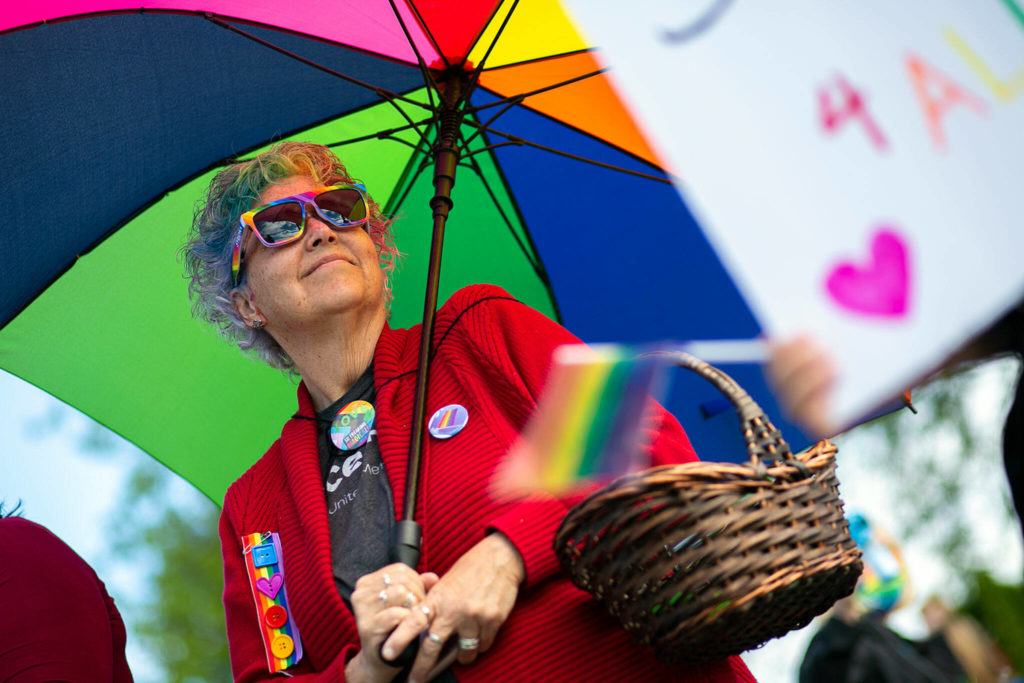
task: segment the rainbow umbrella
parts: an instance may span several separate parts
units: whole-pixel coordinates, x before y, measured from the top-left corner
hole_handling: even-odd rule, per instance
[[[594,52],[554,1],[294,0],[158,0],[140,8],[137,0],[39,0],[6,7],[0,20],[0,103],[5,141],[0,156],[0,190],[10,228],[0,256],[0,367],[42,388],[121,434],[189,480],[217,503],[228,485],[262,452],[294,409],[294,381],[243,356],[191,318],[182,267],[177,258],[197,198],[217,168],[286,137],[331,144],[387,211],[402,216],[395,226],[399,248],[408,255],[394,282],[393,326],[414,325],[431,302],[425,295],[437,166],[454,177],[438,290],[441,301],[466,283],[495,282],[589,341],[748,338],[760,330],[609,82]],[[743,458],[735,421],[713,389],[697,378],[680,378],[668,402],[707,459]],[[775,409],[756,367],[730,370],[771,412]]]

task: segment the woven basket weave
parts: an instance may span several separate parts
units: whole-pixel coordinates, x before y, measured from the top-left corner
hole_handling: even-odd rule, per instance
[[[852,591],[862,570],[861,555],[851,538],[838,493],[834,457],[837,449],[826,440],[795,456],[756,403],[726,374],[682,352],[649,353],[701,374],[724,393],[737,409],[751,462],[744,464],[698,462],[655,468],[621,478],[595,492],[568,513],[555,537],[555,551],[576,585],[593,594],[642,643],[653,646],[657,655],[667,662],[705,662],[740,653],[803,626]]]

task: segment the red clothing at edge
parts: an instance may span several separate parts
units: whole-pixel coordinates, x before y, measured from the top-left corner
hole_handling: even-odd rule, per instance
[[[0,519],[0,600],[5,616],[0,622],[0,680],[12,683],[36,683],[40,681],[73,681],[85,683],[131,683],[133,679],[125,657],[126,632],[122,618],[102,582],[88,564],[60,539],[44,527],[25,519],[14,517]]]
[[[491,528],[505,533],[523,557],[527,575],[516,605],[491,649],[470,666],[453,669],[459,681],[544,681],[597,680],[620,681],[754,681],[738,656],[705,666],[670,668],[655,660],[649,649],[633,644],[625,630],[588,594],[574,587],[559,567],[552,548],[553,535],[572,501],[540,496],[524,501],[498,503],[487,495],[488,482],[536,403],[554,346],[578,341],[565,329],[493,286],[472,286],[459,291],[438,311],[426,414],[452,402],[465,406],[470,418],[464,430],[447,441],[425,437],[417,511],[424,538],[419,570],[443,574]],[[225,571],[225,604],[232,666],[236,681],[269,680],[252,593],[243,563],[240,535],[274,530],[280,534],[288,595],[306,654],[292,672],[311,675],[308,680],[344,680],[344,665],[360,648],[356,622],[336,591],[333,579],[325,497],[321,479],[315,422],[292,418],[266,454],[227,490],[220,528]],[[377,439],[394,494],[397,519],[403,504],[420,328],[405,330],[384,328],[374,353]],[[658,428],[651,449],[652,465],[697,459],[677,420],[663,411],[651,419]],[[311,417],[314,413],[307,390],[299,386],[299,413]]]

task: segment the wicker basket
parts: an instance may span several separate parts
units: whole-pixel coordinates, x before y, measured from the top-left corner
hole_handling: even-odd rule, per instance
[[[852,540],[838,494],[833,445],[826,440],[795,456],[756,403],[726,374],[684,353],[660,352],[651,354],[699,373],[722,391],[736,407],[751,460],[746,464],[696,462],[655,468],[619,479],[589,496],[569,512],[555,537],[555,551],[576,585],[592,593],[641,643],[653,646],[659,657],[671,663],[709,661],[746,651],[807,624],[839,599],[851,593],[862,570],[861,554]]]

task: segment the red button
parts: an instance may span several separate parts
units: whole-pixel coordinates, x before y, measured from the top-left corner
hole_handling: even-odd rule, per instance
[[[280,628],[287,622],[288,618],[286,609],[280,605],[273,605],[267,609],[264,615],[265,623],[271,628]]]

